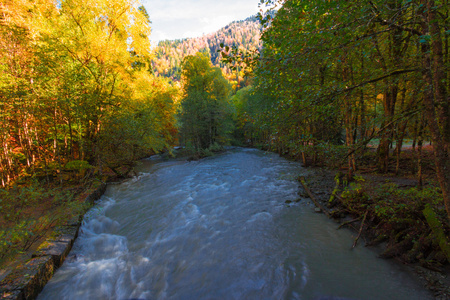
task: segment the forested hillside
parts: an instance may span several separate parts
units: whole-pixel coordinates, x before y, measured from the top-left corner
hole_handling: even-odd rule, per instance
[[[221,62],[221,54],[216,51],[221,49],[220,45],[223,44],[230,47],[237,46],[242,50],[255,50],[261,48],[260,34],[261,30],[261,26],[256,17],[250,17],[243,21],[237,21],[230,24],[216,32],[205,35],[201,37],[170,41],[161,41],[155,49],[155,57],[152,64],[155,74],[173,79],[177,81],[181,78],[181,63],[184,57],[190,55],[194,55],[199,52],[209,55],[214,66],[221,68],[229,80],[234,82],[239,81],[240,86],[244,86],[243,72],[239,72],[239,79],[237,72],[231,70],[229,66]]]

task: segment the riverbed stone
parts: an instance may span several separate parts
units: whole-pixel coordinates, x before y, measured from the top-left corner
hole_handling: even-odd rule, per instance
[[[42,243],[36,251],[32,255],[33,258],[38,257],[42,257],[49,256],[52,258],[55,268],[59,268],[62,264],[69,253],[72,247],[72,242],[62,242],[60,241],[54,242],[47,240],[46,242]]]
[[[0,295],[2,295],[2,299],[35,299],[52,276],[54,271],[54,266],[52,256],[43,256],[45,257],[34,258],[13,270],[0,284]]]

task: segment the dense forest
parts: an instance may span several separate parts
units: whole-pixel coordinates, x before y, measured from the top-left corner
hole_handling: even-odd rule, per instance
[[[181,64],[184,58],[189,55],[194,55],[198,52],[206,54],[210,57],[212,64],[217,67],[221,68],[228,80],[235,86],[244,87],[247,81],[242,70],[231,70],[230,66],[222,62],[222,57],[220,52],[217,51],[221,49],[220,45],[236,46],[243,51],[255,50],[260,49],[261,45],[260,38],[261,26],[255,15],[242,21],[235,21],[216,32],[204,35],[202,37],[185,39],[172,41],[160,41],[155,50],[155,58],[152,63],[155,74],[170,78],[178,82],[181,78]]]
[[[63,1],[57,5],[51,0],[8,0],[1,6],[0,29],[0,157],[1,203],[0,260],[29,247],[31,242],[57,223],[54,212],[59,207],[72,207],[65,193],[74,194],[93,182],[130,176],[138,159],[157,153],[172,154],[174,146],[184,146],[185,153],[195,159],[210,155],[225,145],[251,146],[273,151],[309,165],[338,169],[335,190],[328,206],[335,207],[336,218],[346,213],[369,222],[376,241],[388,241],[393,256],[439,269],[450,257],[448,240],[450,213],[450,54],[450,6],[448,1],[419,0],[341,1],[265,0],[260,3],[274,6],[277,11],[233,23],[218,31],[199,38],[162,42],[152,51],[149,40],[150,22],[146,9],[128,0],[111,2],[101,0]],[[361,171],[382,176],[402,176],[417,180],[416,186],[403,189],[390,185],[375,186],[361,176]],[[44,206],[44,217],[29,212]],[[407,142],[412,148],[405,152]],[[425,146],[431,143],[429,152]]]

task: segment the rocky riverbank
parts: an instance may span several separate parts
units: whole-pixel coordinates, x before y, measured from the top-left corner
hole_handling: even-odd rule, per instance
[[[74,218],[69,220],[64,224],[53,229],[49,235],[31,255],[31,256],[22,263],[12,269],[4,271],[4,276],[0,283],[0,295],[1,299],[15,300],[30,299],[35,299],[48,281],[51,279],[56,269],[60,267],[69,253],[78,234],[78,231],[84,215],[79,215]],[[83,201],[91,205],[102,196],[106,189],[106,184],[100,183]]]

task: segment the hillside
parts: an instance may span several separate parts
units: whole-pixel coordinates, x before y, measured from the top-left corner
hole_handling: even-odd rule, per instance
[[[207,53],[211,58],[213,65],[221,68],[226,76],[235,86],[238,81],[240,86],[244,86],[245,82],[240,73],[238,78],[236,72],[232,72],[227,65],[220,63],[221,55],[216,51],[220,49],[220,43],[231,47],[236,45],[245,49],[253,49],[260,48],[260,38],[261,26],[255,17],[250,17],[245,20],[233,22],[216,32],[204,35],[202,37],[176,40],[171,40],[161,41],[155,49],[155,57],[153,61],[153,68],[156,74],[162,76],[171,78],[176,81],[180,80],[181,63],[184,57],[199,52]]]

